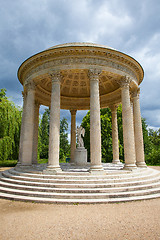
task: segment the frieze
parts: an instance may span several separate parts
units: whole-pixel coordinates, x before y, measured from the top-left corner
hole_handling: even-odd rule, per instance
[[[138,76],[141,78],[140,81],[142,80],[143,74],[136,65],[136,64],[132,62],[132,58],[128,60],[128,59],[123,56],[120,56],[119,53],[109,53],[105,51],[98,51],[98,55],[96,50],[92,51],[88,51],[88,49],[85,54],[91,55],[90,56],[81,58],[82,57],[75,57],[75,55],[85,53],[83,51],[77,50],[75,54],[74,49],[72,52],[73,56],[69,58],[65,55],[69,55],[71,53],[70,50],[63,52],[63,51],[59,51],[48,54],[48,52],[46,53],[40,53],[44,55],[40,56],[37,56],[37,55],[31,58],[29,63],[24,63],[22,70],[20,72],[20,78],[23,77],[24,72],[28,69],[33,67],[33,66],[38,64],[40,66],[37,66],[35,70],[31,70],[30,74],[32,74],[35,72],[62,64],[62,65],[66,65],[74,63],[81,64],[81,63],[85,64],[94,64],[104,66],[102,65],[109,66],[114,67],[114,68],[122,70],[126,72],[127,68],[127,66],[133,68],[132,73],[132,75],[134,70]],[[108,58],[103,59],[101,58],[97,59],[97,54],[99,57],[99,55],[107,57]],[[47,62],[42,65],[40,63],[45,60],[49,60]],[[57,56],[61,56],[61,59],[53,59]],[[63,59],[61,55],[62,54],[64,54]],[[89,57],[94,55],[95,57],[96,58],[91,57]],[[124,64],[127,65],[124,69]],[[117,63],[116,61],[120,61],[120,64],[119,62]]]
[[[135,78],[137,78],[135,72],[126,66],[119,63],[114,62],[107,59],[103,59],[91,58],[86,59],[80,58],[74,58],[72,59],[74,63],[75,64],[79,64],[84,63],[84,59],[86,65],[92,65],[102,67],[110,67],[115,69],[118,70],[122,71],[129,74],[130,75]],[[25,76],[25,78],[27,78],[31,75],[33,75],[43,70],[43,71],[48,69],[53,68],[53,69],[59,66],[60,65],[72,65],[71,58],[68,59],[66,59],[65,63],[62,58],[62,60],[54,60],[51,62],[47,64],[47,63],[39,65],[36,67],[35,67],[29,71],[28,72]]]

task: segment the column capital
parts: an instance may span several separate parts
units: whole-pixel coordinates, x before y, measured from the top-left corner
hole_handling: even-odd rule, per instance
[[[99,77],[102,71],[100,69],[94,68],[93,69],[89,69],[88,74],[89,77],[91,81],[99,81]]]
[[[72,110],[74,109],[70,110],[71,115],[76,115],[77,110]]]
[[[36,85],[34,81],[30,81],[32,82],[28,82],[23,86],[26,88],[27,92],[31,90],[35,90]],[[25,92],[25,91],[24,90],[24,92]]]
[[[110,110],[112,111],[110,112],[117,112],[118,104],[113,104],[109,106]]]
[[[137,98],[139,98],[140,92],[140,88],[138,88],[133,92],[131,94],[132,99]]]
[[[54,71],[49,74],[51,79],[52,83],[60,83],[61,81],[62,76],[61,72],[57,70],[58,71]]]
[[[130,77],[127,76],[123,76],[122,78],[121,76],[121,80],[117,82],[119,83],[121,88],[125,88],[129,87],[129,86],[131,82],[132,81]]]

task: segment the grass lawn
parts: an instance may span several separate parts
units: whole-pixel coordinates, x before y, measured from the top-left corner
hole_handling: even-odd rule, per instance
[[[4,161],[0,160],[0,167],[14,167],[17,163],[18,160],[6,160]],[[43,164],[48,162],[48,159],[39,159],[38,162],[39,164]],[[65,163],[65,160],[60,160],[60,163]]]

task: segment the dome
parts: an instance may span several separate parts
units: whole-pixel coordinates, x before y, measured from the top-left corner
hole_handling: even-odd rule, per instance
[[[36,85],[36,99],[43,105],[49,106],[50,104],[52,85],[51,78],[53,72],[58,71],[61,75],[61,109],[73,109],[86,110],[90,108],[90,85],[89,70],[97,69],[101,72],[99,80],[99,87],[101,108],[108,107],[111,103],[117,104],[121,102],[121,87],[120,89],[121,79],[125,76],[129,77],[132,80],[130,86],[131,91],[137,88],[143,79],[143,70],[140,64],[133,58],[128,55],[118,51],[110,47],[93,43],[68,43],[57,45],[36,54],[32,56],[22,63],[18,71],[18,76],[19,80],[25,88],[26,83],[33,81]]]
[[[47,50],[59,48],[70,47],[93,47],[104,48],[108,49],[117,50],[115,49],[105,45],[102,45],[94,43],[84,42],[74,42],[72,43],[68,43],[56,45],[47,49]]]

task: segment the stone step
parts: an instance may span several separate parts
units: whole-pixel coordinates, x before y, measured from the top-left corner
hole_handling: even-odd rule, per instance
[[[138,169],[134,171],[126,171],[122,170],[116,171],[105,171],[106,175],[93,175],[88,172],[74,173],[63,172],[55,175],[45,174],[41,172],[35,173],[34,171],[28,172],[22,172],[21,169],[16,170],[16,168],[0,173],[0,197],[2,198],[26,201],[56,203],[97,203],[116,202],[138,200],[154,198],[160,197],[160,172],[153,169]]]
[[[89,174],[88,170],[90,169],[90,164],[89,164],[86,166],[75,166],[71,165],[68,163],[61,163],[60,166],[63,171],[60,173],[59,174],[59,175],[63,175],[65,171],[67,174],[68,175],[76,175],[78,174],[80,176],[85,174],[87,175]],[[29,167],[23,166],[17,166],[13,169],[16,169],[18,171],[30,173],[34,173],[38,174],[43,172],[43,170],[46,170],[47,164],[39,164],[35,166],[27,166]],[[103,163],[102,165],[105,171],[110,171],[110,172],[122,169],[124,165],[124,164],[120,163],[122,164]]]
[[[82,183],[73,182],[69,183],[57,183],[49,181],[50,182],[36,181],[32,181],[32,179],[30,179],[30,181],[18,179],[10,178],[10,174],[6,176],[8,177],[1,177],[1,181],[3,182],[7,182],[9,183],[22,185],[35,186],[45,187],[64,188],[106,188],[128,186],[142,185],[146,184],[155,183],[160,181],[160,175],[153,175],[152,178],[143,179],[132,181],[109,181],[92,183],[87,181]]]
[[[86,188],[82,187],[84,188],[60,188],[49,186],[51,187],[35,186],[22,185],[10,183],[0,181],[0,187],[10,188],[15,189],[25,190],[34,191],[46,192],[69,193],[108,193],[130,191],[142,190],[147,189],[156,188],[160,187],[160,181],[148,184],[128,186],[129,185],[125,186],[124,185],[117,187],[114,186],[110,187],[105,187]]]
[[[160,192],[160,187],[150,189],[133,191],[122,192],[108,193],[63,193],[59,193],[53,192],[55,193],[47,192],[29,191],[25,190],[11,189],[3,187],[0,187],[0,192],[2,193],[18,195],[23,196],[28,196],[42,198],[47,198],[66,199],[75,199],[76,202],[76,199],[96,199],[117,198],[129,197],[138,196],[150,195],[155,194],[159,194]]]
[[[112,203],[117,203],[124,202],[141,200],[145,200],[157,198],[160,198],[160,194],[153,194],[141,196],[137,196],[118,198],[99,199],[62,199],[46,198],[42,198],[27,196],[22,196],[6,193],[0,193],[0,198],[11,200],[24,201],[31,202],[44,203],[69,204],[93,204]]]
[[[59,174],[53,175],[39,173],[39,174],[28,173],[24,173],[19,171],[15,171],[14,169],[9,170],[8,172],[13,175],[20,176],[37,178],[52,179],[70,179],[74,180],[93,179],[102,179],[115,178],[128,177],[129,174],[130,178],[132,176],[141,176],[143,172],[143,175],[147,175],[155,170],[149,168],[147,169],[138,169],[140,170],[135,172],[121,171],[115,171],[111,173],[110,172],[105,174],[106,175],[91,175],[90,173],[82,175],[78,175],[80,174],[78,173],[75,175],[70,173],[70,175],[67,174],[69,173],[64,172],[63,174]]]
[[[50,183],[55,184],[72,184],[74,181],[74,184],[94,184],[98,184],[113,183],[122,182],[127,181],[125,182],[139,181],[139,180],[141,181],[146,179],[150,179],[154,177],[158,177],[160,176],[159,172],[154,172],[148,175],[140,176],[134,176],[130,177],[128,174],[128,177],[124,177],[111,179],[102,179],[104,178],[96,179],[85,179],[81,180],[77,179],[51,179],[37,178],[31,177],[19,176],[13,175],[8,172],[1,173],[4,177],[16,180],[36,182]]]

